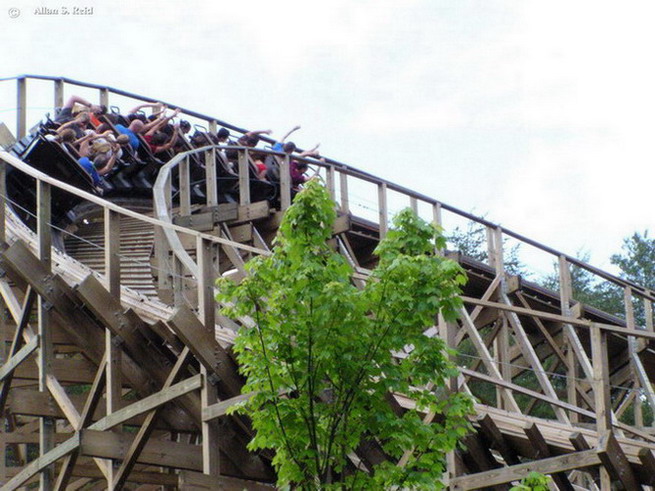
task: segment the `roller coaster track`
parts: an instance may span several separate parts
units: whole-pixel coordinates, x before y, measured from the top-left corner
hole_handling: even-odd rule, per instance
[[[247,149],[239,148],[238,203],[219,203],[221,191],[215,168],[208,166],[203,203],[193,199],[189,163],[195,154],[214,157],[219,148],[211,146],[179,154],[163,167],[154,188],[153,210],[124,206],[59,181],[35,169],[8,152],[0,152],[0,198],[7,200],[6,173],[19,172],[32,177],[38,199],[32,229],[18,217],[16,203],[5,201],[0,209],[0,291],[5,308],[1,317],[0,415],[5,422],[0,433],[0,489],[15,489],[40,481],[42,489],[270,489],[275,478],[268,454],[251,454],[245,448],[252,433],[248,421],[224,413],[239,398],[242,382],[229,349],[237,327],[251,320],[218,317],[213,297],[213,278],[220,274],[244,275],[243,265],[254,255],[266,254],[282,214],[292,201],[286,161],[281,157],[280,198],[276,205],[250,199]],[[440,322],[425,334],[443,336],[460,354],[461,375],[449,388],[478,396],[473,431],[464,441],[465,447],[449,455],[446,480],[450,489],[507,488],[533,469],[551,475],[558,489],[637,489],[655,485],[655,437],[651,413],[655,408],[652,291],[614,276],[497,225],[330,159],[310,162],[322,178],[341,210],[334,230],[337,246],[355,268],[354,281],[364,281],[375,260],[371,250],[386,233],[392,192],[440,225],[448,221],[447,215],[473,222],[487,231],[487,254],[484,263],[451,251],[469,275],[460,320],[452,323]],[[508,238],[552,256],[560,267],[559,291],[550,291],[506,271],[503,254]],[[624,292],[626,310],[619,316],[576,302],[570,276],[571,267],[582,268]],[[24,76],[17,78],[17,136],[26,136],[26,84],[32,79],[54,83],[56,105],[61,105],[65,88],[97,90],[106,104],[113,95],[148,101],[132,94],[60,78]],[[60,232],[52,228],[51,197],[55,189],[83,202],[80,213]],[[356,216],[352,188],[371,185],[377,195],[374,216]],[[182,111],[215,129],[218,123],[240,132],[239,128],[191,111]],[[380,454],[368,447],[357,454],[363,463],[373,463]],[[397,393],[399,407],[412,408],[413,401]],[[635,305],[643,306],[643,316],[635,315]]]

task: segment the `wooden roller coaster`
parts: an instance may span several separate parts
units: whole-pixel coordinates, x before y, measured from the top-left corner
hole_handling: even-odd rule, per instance
[[[14,134],[5,127],[0,134],[5,151],[0,151],[0,408],[0,485],[8,490],[37,485],[44,490],[85,489],[271,489],[275,480],[270,455],[246,450],[252,431],[246,418],[225,414],[241,397],[242,380],[229,348],[237,329],[251,319],[229,319],[218,315],[213,284],[218,275],[246,275],[245,264],[253,256],[267,254],[281,216],[292,201],[288,156],[270,151],[280,168],[276,196],[263,199],[251,184],[249,148],[236,147],[239,170],[228,184],[217,167],[221,148],[211,145],[178,153],[158,171],[150,200],[125,192],[100,196],[85,188],[55,179],[56,172],[33,165],[29,157],[36,135],[27,129],[29,91],[54,86],[54,107],[62,106],[65,90],[95,92],[100,103],[149,99],[113,89],[60,78],[24,76],[0,82],[15,84],[17,121]],[[335,161],[308,161],[323,179],[339,210],[333,241],[355,268],[354,281],[364,281],[375,260],[372,250],[388,228],[389,210],[401,201],[438,224],[470,222],[486,231],[486,249],[483,262],[452,251],[469,275],[460,319],[452,324],[441,320],[425,335],[439,335],[459,351],[460,376],[449,388],[478,396],[472,432],[461,449],[448,455],[447,485],[452,489],[507,488],[533,470],[548,474],[558,489],[639,489],[655,486],[655,432],[653,426],[655,363],[652,291],[614,276],[497,225],[420,194]],[[559,267],[558,291],[547,290],[507,271],[504,257],[509,241],[551,257]],[[571,268],[581,269],[624,292],[624,312],[618,315],[576,301]],[[245,130],[185,109],[182,114],[215,132],[219,124],[239,133]],[[356,211],[357,189],[372,190],[378,202]],[[356,455],[367,466],[385,456],[368,447]],[[412,407],[412,399],[396,394],[400,408]],[[196,161],[202,157],[203,180],[198,186]]]

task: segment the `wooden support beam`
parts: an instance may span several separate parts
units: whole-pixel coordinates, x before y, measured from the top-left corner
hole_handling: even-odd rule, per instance
[[[348,175],[343,172],[339,172],[340,188],[340,197],[341,211],[346,214],[350,213],[349,204],[348,179]]]
[[[481,471],[486,471],[501,467],[503,465],[496,461],[490,451],[490,449],[481,442],[477,434],[474,433],[464,437],[463,442],[467,453],[471,456],[471,460],[477,467]]]
[[[526,359],[532,367],[535,375],[544,393],[554,400],[560,400],[545,372],[539,358],[536,354],[532,345],[516,313],[512,312],[507,312],[506,314],[515,335],[515,339]],[[558,420],[564,423],[570,423],[568,416],[564,410],[556,406],[552,406]],[[512,305],[506,294],[501,293],[501,301],[507,305]]]
[[[274,157],[278,160],[280,173],[280,208],[282,212],[288,209],[291,204],[291,188],[292,186],[290,170],[290,156],[287,154],[279,160],[278,156]]]
[[[497,368],[486,346],[469,315],[465,309],[461,307],[460,311],[460,315],[463,325],[468,332],[469,336],[475,347],[485,366],[491,375],[499,381],[503,380],[501,373]],[[509,409],[521,415],[521,411],[512,394],[511,391],[505,388],[503,392]]]
[[[200,388],[202,383],[202,376],[198,374],[149,396],[146,397],[109,415],[89,426],[89,429],[99,431],[105,431],[124,423],[137,416],[150,411],[164,404]]]
[[[247,480],[224,476],[214,477],[191,471],[182,471],[179,475],[179,485],[181,489],[202,489],[232,491],[241,491],[245,489],[251,491],[270,491],[277,488],[272,484],[268,484]]]
[[[239,195],[239,204],[243,206],[251,203],[249,180],[249,171],[250,159],[248,149],[238,150]]]
[[[537,460],[553,456],[552,455],[546,441],[537,425],[534,423],[523,429],[535,451],[535,455],[534,459]],[[552,474],[553,480],[560,491],[572,491],[574,489],[565,472],[559,472]]]
[[[17,321],[17,325],[7,357],[13,357],[19,350],[24,330],[28,324],[33,305],[36,298],[36,292],[28,285],[21,309],[20,317]],[[13,372],[4,378],[0,387],[0,419],[4,414],[4,408],[11,383]],[[4,309],[4,305],[1,305],[0,308]]]
[[[105,357],[98,368],[78,423],[75,430],[79,431],[88,426],[99,403],[102,395],[102,389],[105,385],[107,373],[106,368],[107,362],[107,358]],[[63,491],[67,486],[77,461],[78,453],[78,449],[76,449],[65,457],[55,483],[53,491]]]
[[[16,124],[17,132],[17,137],[19,140],[26,136],[27,130],[27,86],[25,77],[17,78],[17,126]]]
[[[627,458],[616,438],[611,431],[606,431],[600,438],[598,444],[598,455],[603,465],[613,479],[621,482],[626,490],[635,490],[642,489]]]
[[[186,307],[179,307],[167,323],[205,368],[218,376],[217,386],[221,394],[227,397],[233,397],[240,394],[243,381],[238,372],[236,364],[222,346],[217,342],[213,333],[206,329],[191,310]]]
[[[53,465],[56,461],[79,447],[81,442],[80,434],[76,433],[75,435],[65,442],[59,445],[45,454],[40,456],[31,462],[20,472],[3,486],[3,490],[10,491],[18,488],[30,478],[48,467]]]
[[[161,407],[160,405],[147,415],[146,419],[140,428],[130,447],[127,452],[119,469],[114,475],[113,481],[109,484],[109,488],[113,490],[118,490],[122,489],[136,463],[138,457],[145,446],[154,428],[154,424],[160,413]],[[188,362],[190,351],[186,346],[169,374],[163,387],[162,391],[170,389],[173,384],[177,379]]]
[[[381,182],[383,183],[378,184],[378,204],[379,226],[379,234],[380,240],[384,239],[387,233],[388,229],[388,216],[387,193],[387,186],[385,182]]]
[[[512,465],[519,464],[520,461],[516,452],[504,437],[491,417],[487,414],[482,417],[477,419],[477,423],[480,427],[480,431],[490,448],[494,448],[498,450],[507,465]]]
[[[5,379],[9,378],[17,367],[39,347],[39,335],[35,336],[0,367],[0,381],[5,382]]]
[[[471,490],[489,487],[520,480],[532,471],[548,474],[586,468],[601,464],[600,458],[595,449],[572,453],[540,460],[536,462],[530,462],[488,471],[472,475],[454,478],[450,482],[450,490]]]

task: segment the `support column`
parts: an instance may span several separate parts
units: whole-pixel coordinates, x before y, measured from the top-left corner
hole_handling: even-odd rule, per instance
[[[26,80],[25,78],[19,78],[17,81],[17,124],[16,128],[18,141],[26,135],[27,127],[27,120],[26,113],[27,109],[26,104],[26,95],[27,91]]]
[[[208,240],[198,236],[196,243],[199,276],[198,281],[198,317],[207,330],[214,336],[215,322],[215,312],[216,306],[214,298],[214,260],[218,260],[218,249]],[[218,419],[202,422],[202,439],[203,473],[215,478],[220,475],[220,454],[218,442],[220,435]],[[201,371],[204,383],[201,392],[201,404],[203,410],[219,401],[215,386],[212,382],[213,377],[209,376],[205,367],[201,363]]]
[[[120,214],[105,207],[104,212],[105,260],[105,285],[113,297],[120,301],[121,292],[120,287]],[[122,385],[121,374],[121,365],[122,359],[121,352],[117,345],[117,338],[113,336],[110,330],[105,329],[105,349],[107,362],[106,369],[106,415],[111,414],[121,408]],[[114,479],[114,468],[112,460],[107,460],[107,488],[111,490]]]
[[[39,368],[38,379],[39,392],[44,393],[48,398],[47,377],[52,374],[54,353],[51,328],[50,307],[40,295],[38,301],[38,331],[40,339],[40,344],[38,354],[38,364]],[[51,231],[51,190],[50,185],[37,179],[37,227],[38,255],[40,260],[49,272],[52,266],[51,255],[52,236]],[[54,448],[54,419],[49,417],[39,417],[39,447],[40,456],[44,456]],[[54,464],[41,470],[39,487],[40,491],[48,491],[52,489],[53,483]]]
[[[573,300],[572,281],[569,264],[564,256],[560,256],[558,260],[560,303],[562,316],[571,317],[571,307]],[[567,373],[567,402],[579,407],[579,399],[577,390],[576,390],[580,373],[579,366],[573,347],[573,341],[569,335],[566,335],[567,345],[566,353]],[[570,420],[574,423],[579,421],[579,416],[576,412],[570,411],[569,416]],[[566,332],[574,328],[567,326]]]

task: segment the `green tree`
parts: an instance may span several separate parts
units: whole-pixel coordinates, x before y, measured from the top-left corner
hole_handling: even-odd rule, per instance
[[[255,326],[241,329],[234,346],[242,372],[248,379],[243,391],[255,394],[235,410],[249,416],[257,433],[249,445],[250,450],[273,449],[279,485],[304,489],[387,488],[394,486],[433,489],[439,486],[446,455],[470,429],[467,417],[472,410],[472,401],[466,394],[447,392],[444,381],[458,373],[441,338],[427,338],[422,332],[434,323],[438,311],[451,321],[462,304],[458,295],[466,277],[458,264],[434,254],[435,246],[443,248],[445,242],[435,229],[406,209],[395,218],[394,227],[378,247],[379,264],[364,287],[358,290],[351,281],[352,269],[328,244],[335,216],[334,205],[324,188],[314,179],[297,197],[283,219],[272,255],[251,260],[247,266],[250,274],[237,286],[228,280],[219,280],[220,300],[234,302],[226,313],[232,316],[252,316]],[[376,440],[391,459],[366,472],[348,459],[363,440]],[[416,405],[398,417],[388,402],[389,394],[409,394]],[[421,414],[430,410],[437,415],[432,424],[424,424]],[[413,345],[407,358],[396,359],[391,354]],[[412,452],[406,467],[397,466],[396,461],[406,452]]]
[[[452,232],[447,238],[448,243],[464,255],[472,258],[478,261],[486,263],[488,259],[487,242],[486,230],[484,226],[470,220],[465,227],[459,226],[455,227]],[[526,270],[525,265],[520,259],[519,255],[520,249],[520,243],[507,248],[507,240],[504,240],[504,265],[505,269],[509,274],[527,277],[529,274]]]
[[[612,255],[610,259],[612,263],[621,269],[621,277],[627,280],[649,289],[655,289],[655,240],[648,237],[648,229],[642,234],[636,232],[632,235],[624,239],[622,248],[624,252]]]
[[[551,478],[543,474],[534,471],[529,473],[526,477],[522,479],[519,485],[511,488],[510,491],[548,491]]]

